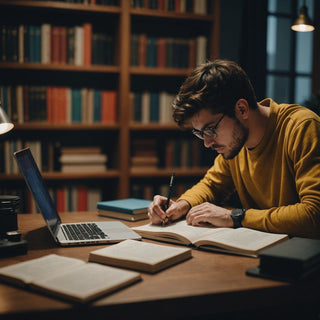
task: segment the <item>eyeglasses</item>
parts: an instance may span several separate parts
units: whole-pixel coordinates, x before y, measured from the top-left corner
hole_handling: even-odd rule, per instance
[[[203,140],[204,138],[204,136],[215,139],[217,138],[217,134],[216,131],[220,123],[224,117],[225,115],[223,114],[222,116],[215,125],[210,127],[210,126],[205,128],[202,130],[193,129],[192,132],[194,135]]]

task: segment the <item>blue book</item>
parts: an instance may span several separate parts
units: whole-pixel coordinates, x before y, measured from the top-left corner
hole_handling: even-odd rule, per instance
[[[82,121],[81,102],[81,89],[78,89],[72,88],[72,122],[75,123],[80,122]]]
[[[151,92],[150,95],[150,122],[159,122],[159,94],[154,92]]]
[[[132,119],[136,122],[142,122],[142,96],[141,92],[135,92],[134,95],[134,119]]]
[[[93,121],[96,122],[101,122],[101,91],[99,90],[95,90],[94,93],[94,108]]]
[[[142,199],[132,198],[128,198],[126,199],[115,200],[107,201],[101,201],[97,203],[97,207],[98,209],[107,210],[125,213],[130,214],[137,214],[147,212],[147,208],[151,203],[151,201]]]

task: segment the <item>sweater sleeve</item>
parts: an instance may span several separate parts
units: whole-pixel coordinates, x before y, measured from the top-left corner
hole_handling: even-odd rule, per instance
[[[209,202],[218,204],[228,195],[234,191],[234,186],[227,161],[225,161],[221,155],[218,155],[215,160],[214,165],[210,168],[202,179],[195,185],[190,189],[185,192],[178,200],[184,200],[188,201],[191,207],[195,206],[204,202]]]
[[[288,160],[293,171],[292,174],[294,179],[297,192],[299,196],[300,202],[284,206],[268,208],[263,210],[255,209],[248,209],[243,224],[244,227],[252,228],[270,232],[281,233],[285,233],[294,236],[320,238],[320,124],[318,118],[314,119],[308,119],[300,122],[298,126],[292,126],[292,130],[288,131],[286,135],[287,139],[284,143],[284,152],[288,152]]]

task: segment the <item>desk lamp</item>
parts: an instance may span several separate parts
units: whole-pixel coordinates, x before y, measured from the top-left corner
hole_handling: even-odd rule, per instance
[[[0,135],[9,132],[12,128],[13,130],[14,125],[13,124],[9,119],[6,113],[2,107],[2,103],[1,98],[0,96]]]

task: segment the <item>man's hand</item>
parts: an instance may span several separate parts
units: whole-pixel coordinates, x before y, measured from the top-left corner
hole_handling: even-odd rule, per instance
[[[148,208],[148,215],[151,223],[156,224],[160,224],[164,221],[165,222],[177,220],[186,214],[191,207],[187,201],[183,200],[176,202],[170,199],[169,208],[164,212],[166,206],[167,198],[159,195],[155,195],[153,201]]]
[[[226,209],[207,202],[205,202],[190,209],[190,210],[186,217],[186,221],[189,225],[198,226],[204,223],[208,223],[216,227],[233,227],[234,223],[230,215],[232,210]]]

